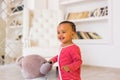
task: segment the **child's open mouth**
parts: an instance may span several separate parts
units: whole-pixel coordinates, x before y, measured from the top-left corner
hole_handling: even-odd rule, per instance
[[[61,41],[65,39],[65,37],[60,37],[59,40]]]

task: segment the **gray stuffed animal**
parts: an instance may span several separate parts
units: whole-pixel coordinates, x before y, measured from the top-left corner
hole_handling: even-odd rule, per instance
[[[30,80],[34,80],[32,79],[37,80],[47,80],[45,76],[52,68],[52,63],[48,62],[47,61],[47,60],[39,55],[30,55],[26,56],[23,56],[17,59],[16,63],[17,61],[17,63],[20,67],[23,77],[28,80],[29,79]]]

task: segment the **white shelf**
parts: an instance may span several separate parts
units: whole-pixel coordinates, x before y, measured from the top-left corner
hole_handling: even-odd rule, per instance
[[[64,5],[76,4],[75,3],[86,1],[84,0],[69,0],[67,1],[63,1],[59,4]]]
[[[74,4],[79,3],[82,2],[80,3],[84,2],[95,1],[99,1],[99,0],[65,0],[67,1],[62,1],[61,0],[60,5],[64,6]],[[100,1],[104,1],[105,0],[101,0]]]
[[[11,14],[9,15],[11,16],[20,15],[24,12],[22,11],[17,11],[19,12],[15,12]]]
[[[108,16],[105,16],[101,17],[95,17],[87,18],[76,20],[69,20],[76,23],[80,22],[84,22],[93,21],[97,21],[104,20],[108,20]]]
[[[97,43],[102,44],[106,44],[111,42],[101,39],[77,39],[72,41],[77,44],[97,44],[95,43],[99,44]]]
[[[23,26],[22,25],[18,26],[19,25],[15,26],[8,26],[11,28],[23,28]]]

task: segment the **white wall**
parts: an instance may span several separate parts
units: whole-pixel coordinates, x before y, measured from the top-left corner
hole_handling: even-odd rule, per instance
[[[58,9],[59,8],[59,4],[58,1],[60,0],[48,0],[48,9]]]
[[[27,8],[33,10],[33,9],[39,11],[37,10],[46,9],[48,8],[48,3],[47,5],[48,1],[46,0],[24,0],[25,8]]]

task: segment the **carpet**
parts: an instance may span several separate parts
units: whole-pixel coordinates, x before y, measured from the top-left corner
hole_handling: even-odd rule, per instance
[[[15,64],[6,64],[4,65],[0,65],[0,80],[24,80],[20,71],[20,68]]]
[[[21,72],[19,67],[15,64],[7,64],[3,65],[0,65],[0,80],[24,80],[24,79]],[[54,69],[50,71],[47,76],[48,80],[57,80],[57,78],[56,74],[55,69]]]

